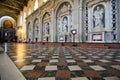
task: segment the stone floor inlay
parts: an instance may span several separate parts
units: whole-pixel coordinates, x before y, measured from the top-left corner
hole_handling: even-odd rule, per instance
[[[119,49],[113,50],[115,49],[83,49],[79,47],[65,46],[48,46],[40,44],[16,44],[16,46],[13,45],[15,44],[9,44],[8,47],[8,52],[7,52],[9,56],[14,63],[25,77],[26,79],[27,80],[120,80],[120,51]]]

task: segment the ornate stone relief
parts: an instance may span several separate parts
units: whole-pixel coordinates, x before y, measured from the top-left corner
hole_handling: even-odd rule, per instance
[[[90,7],[101,2],[107,2],[109,0],[87,0],[88,7]]]
[[[37,18],[34,23],[34,29],[33,33],[34,31],[34,36],[35,40],[38,39],[39,27],[38,29],[39,25],[38,24],[39,22]]]
[[[100,28],[104,28],[105,26],[105,21],[104,23],[105,19],[105,15],[103,14],[105,14],[104,7],[103,5],[98,5],[94,8],[93,13],[93,27],[99,29]]]
[[[110,20],[107,21],[107,19],[109,19],[111,15],[109,14],[110,10],[107,10],[107,8],[109,5],[108,6],[108,1],[106,0],[88,0],[87,3],[88,8],[87,6],[88,12],[88,26],[89,34],[88,32],[89,36],[89,41],[94,42],[106,42],[104,41],[108,42],[111,41],[111,32],[109,24],[110,24],[109,22]],[[109,37],[106,36],[110,35],[109,36]]]
[[[70,40],[70,32],[71,20],[72,15],[71,17],[71,15],[72,11],[71,13],[71,8],[72,8],[70,4],[66,2],[66,3],[61,4],[58,10],[57,15],[57,27],[58,33],[57,31],[58,38],[58,42],[61,36],[62,36],[64,40],[62,41],[69,42]]]
[[[49,13],[46,13],[43,18],[43,41],[47,41],[48,42],[50,38],[50,29],[51,19],[50,21],[51,17]]]
[[[29,21],[28,25],[27,34],[28,41],[31,42],[32,40],[32,31],[31,33],[32,29],[32,28],[30,24],[31,24]]]
[[[77,0],[79,1],[73,0],[49,0],[48,2],[42,5],[39,9],[35,11],[28,17],[27,18],[27,22],[31,22],[31,26],[32,28],[35,27],[34,32],[32,35],[32,38],[34,34],[36,35],[35,37],[39,36],[37,34],[38,26],[33,26],[35,18],[37,18],[40,20],[39,29],[40,29],[39,34],[41,31],[40,39],[39,41],[54,41],[60,42],[61,40],[64,42],[72,42],[73,39],[72,38],[71,30],[75,28],[77,24],[81,28],[77,31],[80,35],[81,40],[85,40],[89,42],[105,42],[115,40],[117,39],[117,18],[116,5],[116,0]],[[75,8],[77,7],[81,8],[79,9]],[[73,19],[77,19],[75,20],[73,22]],[[84,5],[79,5],[79,4],[83,4]],[[77,15],[78,17],[78,18],[76,17]],[[34,24],[37,25],[37,23]],[[81,31],[82,29],[83,31],[83,32]],[[31,36],[30,33],[29,36]],[[47,15],[46,13],[47,11]],[[32,32],[32,29],[31,30]],[[85,39],[82,39],[83,38]]]
[[[112,27],[113,31],[112,32],[113,40],[116,40],[117,39],[116,34],[116,25],[117,23],[116,24],[117,20],[116,22],[117,19],[116,15],[117,16],[116,12],[117,14],[117,7],[116,3],[117,5],[116,0],[111,0],[112,6],[111,4],[112,10]]]

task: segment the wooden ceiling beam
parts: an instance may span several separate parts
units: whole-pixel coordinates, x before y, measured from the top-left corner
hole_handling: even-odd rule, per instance
[[[22,9],[9,5],[4,3],[0,3],[0,5],[8,7],[16,10],[21,11]]]
[[[27,5],[28,0],[0,0],[0,16],[7,16],[5,15],[13,17],[16,21],[18,17],[18,16],[20,13],[20,11],[22,11],[25,5],[26,7]]]
[[[25,6],[25,4],[16,0],[12,0],[12,1],[17,3],[23,6]]]
[[[12,10],[6,9],[1,9],[1,12],[5,12],[10,13],[8,12],[12,13],[19,14],[19,11]]]

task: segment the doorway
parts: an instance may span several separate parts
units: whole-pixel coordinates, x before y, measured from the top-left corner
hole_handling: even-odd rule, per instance
[[[15,30],[13,22],[10,20],[8,19],[4,21],[2,27],[0,27],[0,34],[1,34],[0,38],[0,42],[12,42],[17,41],[15,40],[17,36],[14,34],[16,34],[16,30]]]

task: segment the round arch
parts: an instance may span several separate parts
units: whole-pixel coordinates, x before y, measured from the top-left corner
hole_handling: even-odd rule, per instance
[[[55,7],[55,18],[57,16],[57,12],[59,8],[62,4],[66,2],[70,3],[70,4],[73,9],[73,2],[70,0],[61,0],[63,1],[58,1],[58,2]]]
[[[4,26],[4,22],[7,20],[11,21],[13,24],[14,29],[16,27],[16,23],[15,19],[9,16],[4,16],[0,18],[0,27],[3,27]]]
[[[42,24],[43,22],[44,17],[48,14],[50,17],[50,13],[47,11],[45,11],[42,16]]]
[[[38,20],[39,23],[39,19],[37,18],[35,18],[33,23],[33,27],[35,25]]]
[[[39,32],[39,19],[37,18],[35,18],[33,24],[33,42],[38,42],[38,38],[39,34],[38,36]]]
[[[43,41],[48,42],[50,41],[50,30],[51,20],[51,16],[49,12],[45,12],[42,18],[42,39]]]
[[[69,0],[64,0],[66,1],[62,1],[58,3],[58,6],[56,6],[55,15],[55,20],[56,24],[55,22],[56,28],[55,26],[56,32],[56,36],[55,37],[56,41],[60,42],[62,40],[60,40],[62,36],[64,42],[71,42],[71,36],[70,29],[72,25],[72,14],[73,2],[72,4],[71,0],[67,1]]]
[[[4,16],[0,18],[0,35],[1,33],[0,38],[0,42],[6,42],[13,41],[17,41],[16,34],[16,22],[12,17],[8,16]]]
[[[31,32],[30,34],[31,28],[31,22],[28,22],[27,27],[27,38],[28,40],[26,41],[31,42]]]

